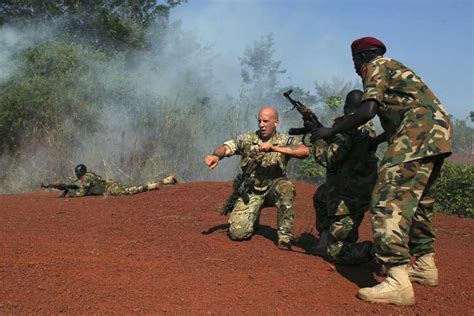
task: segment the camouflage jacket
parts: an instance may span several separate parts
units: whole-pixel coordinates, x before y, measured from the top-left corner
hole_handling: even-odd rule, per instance
[[[88,172],[80,178],[79,188],[74,190],[69,190],[66,194],[67,197],[79,197],[89,195],[103,195],[106,191],[106,181],[101,177],[92,172]]]
[[[277,152],[269,152],[263,153],[259,151],[259,145],[263,143],[258,134],[258,132],[250,132],[239,136],[224,143],[230,150],[229,156],[236,155],[234,154],[241,155],[241,168],[243,172],[253,159],[258,159],[259,163],[254,172],[255,182],[255,189],[260,190],[265,190],[278,179],[286,177],[286,166],[291,157]],[[278,146],[297,145],[301,144],[301,140],[298,138],[276,132],[268,142]]]
[[[337,134],[326,141],[320,139],[313,145],[312,150],[315,160],[326,168],[327,172],[325,190],[325,197],[327,205],[328,216],[336,216],[359,213],[368,210],[371,199],[371,195],[377,176],[377,164],[378,160],[374,151],[369,151],[369,137],[375,137],[375,131],[372,122],[368,122],[367,124],[356,129],[343,133]]]
[[[363,100],[374,99],[378,101],[380,105],[377,113],[388,138],[388,148],[381,163],[381,168],[423,158],[442,154],[449,155],[451,151],[452,128],[449,117],[442,104],[417,74],[396,60],[385,57],[378,57],[364,65],[362,70],[363,76],[364,93]]]

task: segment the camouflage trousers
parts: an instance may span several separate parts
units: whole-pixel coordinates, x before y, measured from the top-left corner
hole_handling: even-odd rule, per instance
[[[248,204],[244,203],[241,198],[238,199],[228,220],[229,226],[228,235],[233,240],[244,240],[250,238],[254,232],[255,226],[259,218],[261,209],[265,207],[277,206],[277,232],[279,241],[291,242],[293,235],[293,221],[294,217],[293,210],[293,206],[296,195],[295,187],[292,182],[286,179],[279,179],[271,187],[264,191],[255,191],[249,194],[250,200]]]
[[[348,264],[357,264],[372,260],[373,256],[373,246],[372,242],[368,242],[356,243],[359,237],[359,227],[363,220],[367,206],[362,209],[352,210],[355,214],[350,214],[335,216],[329,216],[328,213],[326,184],[322,184],[318,189],[313,196],[313,203],[316,213],[316,227],[319,232],[327,230],[329,233],[329,242],[324,254],[327,260],[335,263]]]
[[[404,163],[383,169],[379,173],[377,182],[372,195],[371,212],[372,225],[375,253],[378,261],[386,265],[393,265],[406,264],[412,255],[421,255],[434,252],[433,243],[436,237],[432,219],[434,199],[431,190],[435,181],[439,175],[443,163],[444,157],[440,156],[426,158]]]
[[[364,214],[368,207],[361,209],[352,209],[351,214],[337,215],[332,215],[338,212],[335,210],[328,210],[328,205],[327,201],[328,197],[327,192],[327,183],[320,185],[313,196],[313,204],[316,214],[316,229],[320,232],[325,230],[329,231],[331,238],[335,241],[341,241],[354,242],[358,240],[358,229],[364,217]]]
[[[364,214],[355,214],[333,219],[334,220],[329,231],[330,235],[328,245],[324,254],[327,260],[334,263],[350,265],[363,263],[370,261],[374,258],[374,249],[372,241],[357,242],[358,236],[358,229],[363,219]]]
[[[108,195],[114,196],[125,195],[131,195],[140,193],[144,192],[148,190],[148,185],[128,186],[120,185],[118,182],[114,181],[109,181],[106,183],[105,194]]]

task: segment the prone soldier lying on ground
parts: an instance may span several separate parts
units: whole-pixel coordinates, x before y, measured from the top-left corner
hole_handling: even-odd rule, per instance
[[[148,191],[159,189],[161,185],[172,185],[177,183],[176,176],[171,175],[159,181],[136,186],[124,186],[114,180],[105,180],[98,175],[90,171],[87,171],[87,166],[80,164],[75,167],[75,172],[77,180],[70,184],[55,183],[47,185],[42,185],[42,187],[59,189],[64,191],[61,197],[79,197],[93,195],[110,195],[114,196],[121,195],[131,195]],[[74,184],[76,181],[79,184]]]

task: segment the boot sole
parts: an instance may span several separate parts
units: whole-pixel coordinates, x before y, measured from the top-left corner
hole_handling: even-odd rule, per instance
[[[380,304],[389,304],[406,306],[410,306],[415,304],[415,299],[407,301],[408,302],[398,301],[389,301],[381,299],[370,299],[367,297],[359,293],[358,292],[357,297],[360,299],[364,301],[369,303]]]

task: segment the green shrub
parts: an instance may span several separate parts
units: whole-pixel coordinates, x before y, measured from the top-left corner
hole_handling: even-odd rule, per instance
[[[456,165],[447,161],[446,161],[442,169],[441,175],[438,179],[435,186],[434,191],[436,201],[435,206],[435,211],[440,213],[449,214],[454,214],[474,218],[474,165]]]
[[[94,100],[90,97],[98,85],[96,77],[98,70],[91,66],[91,60],[104,60],[105,56],[97,51],[89,49],[83,46],[59,41],[48,41],[36,46],[26,49],[16,56],[17,72],[5,82],[0,83],[0,153],[17,153],[23,145],[36,144],[56,143],[58,139],[64,139],[70,142],[75,142],[74,135],[71,126],[75,128],[79,127],[93,133],[97,127],[97,110],[94,106]]]
[[[308,182],[321,184],[320,183],[324,182],[326,174],[326,169],[320,165],[316,163],[314,158],[315,157],[311,156],[303,160],[293,160],[292,165],[289,169],[289,173],[290,177],[294,177]]]
[[[435,206],[435,212],[439,213],[463,216],[474,218],[474,165],[456,165],[448,161],[446,161],[442,169],[440,177],[437,179],[436,184],[433,189],[436,201]],[[293,166],[290,171],[290,175],[303,180],[315,183],[320,183],[324,181],[325,175],[325,169],[319,165],[315,163],[314,158],[311,157],[301,161],[294,161]]]

